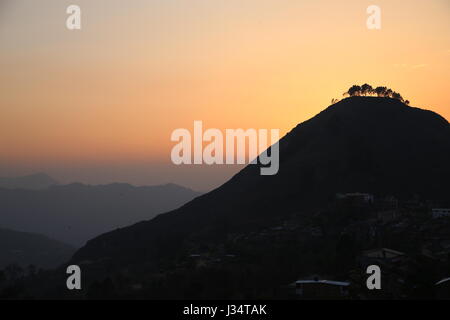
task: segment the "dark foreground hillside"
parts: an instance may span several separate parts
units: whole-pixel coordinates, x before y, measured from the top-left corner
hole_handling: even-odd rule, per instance
[[[101,298],[109,297],[184,298],[274,298],[286,297],[290,283],[301,278],[322,277],[352,282],[352,298],[365,297],[359,284],[364,283],[362,267],[370,259],[377,259],[390,270],[397,270],[383,256],[385,246],[401,258],[402,279],[393,279],[391,283],[406,283],[401,289],[394,287],[385,292],[386,297],[410,297],[435,295],[434,282],[445,275],[449,257],[440,259],[438,253],[447,250],[444,242],[450,229],[450,222],[443,218],[433,219],[432,209],[437,206],[448,206],[450,170],[450,128],[446,120],[433,112],[410,107],[393,98],[351,97],[331,106],[313,118],[300,124],[280,140],[280,169],[276,176],[260,176],[258,165],[248,166],[219,188],[192,201],[178,209],[143,222],[102,235],[90,241],[74,255],[70,262],[82,266],[87,290],[74,297]],[[59,287],[46,293],[59,292],[72,296],[64,288],[63,271],[51,275]],[[424,257],[424,248],[429,248],[431,253]]]
[[[342,101],[328,108],[313,118],[297,126],[280,141],[280,169],[276,176],[260,176],[258,166],[248,166],[221,187],[190,202],[181,208],[148,221],[101,236],[91,241],[74,256],[73,262],[109,258],[119,262],[123,260],[138,261],[160,255],[173,254],[186,238],[195,234],[202,235],[207,242],[224,237],[230,232],[248,229],[261,225],[269,226],[277,219],[295,212],[321,208],[333,199],[336,193],[361,191],[384,195],[410,196],[416,194],[426,199],[446,199],[449,193],[450,164],[450,127],[446,120],[433,112],[409,107],[395,99],[367,97],[354,97]]]

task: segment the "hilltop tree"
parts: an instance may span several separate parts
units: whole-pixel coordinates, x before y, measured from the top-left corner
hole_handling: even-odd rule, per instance
[[[392,92],[392,90],[388,88],[385,92],[385,97],[392,97],[393,90]]]
[[[357,85],[353,85],[348,91],[343,94],[345,95],[349,95],[351,97],[355,96],[359,96],[361,93],[361,87]]]
[[[404,101],[402,96],[398,93],[394,91],[393,91],[391,96],[394,100],[395,99],[399,100],[403,102]]]
[[[379,97],[385,97],[395,99],[405,103],[405,104],[409,105],[409,100],[404,100],[400,93],[396,92],[391,89],[384,86],[379,86],[375,88],[366,83],[361,86],[358,85],[354,85],[348,89],[349,90],[342,95],[352,97],[357,96],[368,96],[376,94]]]
[[[363,95],[367,95],[372,94],[373,90],[372,86],[366,83],[361,86],[361,94]]]
[[[375,95],[376,93],[378,97],[384,97],[386,92],[387,88],[383,86],[379,86],[374,89]]]

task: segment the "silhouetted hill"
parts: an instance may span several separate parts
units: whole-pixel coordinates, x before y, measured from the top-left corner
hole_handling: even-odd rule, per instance
[[[18,177],[0,177],[0,188],[17,189],[44,189],[50,186],[58,184],[58,182],[46,174],[42,173],[38,173],[30,175]]]
[[[337,192],[356,191],[402,196],[415,194],[427,199],[446,199],[449,193],[450,167],[450,125],[445,119],[433,112],[410,107],[394,99],[370,97],[351,97],[331,106],[313,118],[300,124],[280,140],[280,168],[278,174],[273,176],[260,176],[259,165],[249,165],[219,188],[193,200],[182,207],[148,221],[143,222],[102,235],[90,241],[74,255],[72,262],[108,260],[118,268],[135,264],[158,265],[170,257],[174,257],[190,246],[199,248],[223,241],[232,234],[253,230],[266,226],[273,226],[275,222],[294,213],[299,212],[307,217],[310,212],[324,207],[333,200]]]
[[[0,228],[0,269],[1,269],[8,265],[15,264],[21,266],[22,268],[31,265],[42,268],[54,268],[67,261],[74,252],[75,248],[55,240],[50,239],[42,235],[16,231]]]
[[[128,184],[120,183],[93,186],[76,183],[75,184],[52,186],[44,190],[0,189],[0,224],[9,228],[44,234],[52,238],[77,246],[81,246],[88,240],[102,233],[146,219],[150,219],[159,213],[176,208],[196,197],[199,193],[183,187],[172,184],[157,186],[136,187]]]

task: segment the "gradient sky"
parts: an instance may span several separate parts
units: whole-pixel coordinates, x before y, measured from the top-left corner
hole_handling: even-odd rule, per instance
[[[141,184],[179,183],[200,190],[206,190],[223,183],[239,166],[174,166],[170,162],[171,134],[175,128],[192,128],[194,120],[202,120],[206,128],[279,128],[282,136],[297,124],[313,116],[329,105],[332,98],[341,98],[344,91],[353,84],[385,85],[401,93],[414,106],[433,110],[450,120],[450,2],[446,0],[411,1],[395,0],[362,1],[309,0],[132,0],[0,0],[0,175],[18,175],[44,171],[63,182],[80,181],[93,184],[119,181]],[[65,28],[66,7],[77,3],[82,9],[82,31],[70,31]],[[366,8],[374,3],[382,9],[382,30],[368,30]]]

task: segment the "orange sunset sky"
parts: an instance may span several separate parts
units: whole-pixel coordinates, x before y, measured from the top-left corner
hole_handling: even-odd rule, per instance
[[[413,106],[433,110],[450,120],[450,0],[381,0],[373,1],[351,0],[132,0],[0,0],[0,175],[6,176],[45,172],[62,182],[80,181],[93,184],[120,181],[141,185],[174,182],[200,190],[208,190],[222,183],[241,167],[235,166],[174,166],[170,160],[172,130],[179,128],[192,129],[194,120],[202,120],[205,128],[279,128],[282,136],[297,124],[314,116],[329,105],[332,98],[342,98],[342,93],[353,84],[385,85],[401,93]],[[81,30],[66,29],[66,9],[71,3],[81,6]],[[368,30],[366,8],[373,3],[381,8],[381,30]]]

